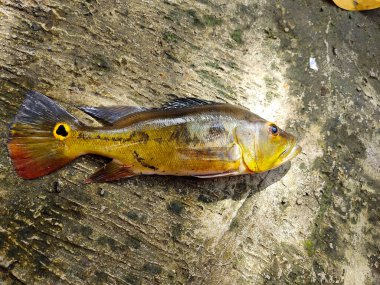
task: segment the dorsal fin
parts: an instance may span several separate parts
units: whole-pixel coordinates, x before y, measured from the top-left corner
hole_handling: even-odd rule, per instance
[[[133,114],[147,110],[147,109],[142,107],[128,106],[113,106],[97,107],[93,107],[81,106],[83,107],[78,107],[78,108],[86,113],[91,116],[101,121],[109,124],[113,124],[117,121],[123,118],[127,117]]]
[[[221,104],[220,102],[216,102],[202,99],[194,98],[178,98],[165,103],[162,107],[162,109],[169,109],[182,108],[196,106],[206,105],[217,104]]]
[[[148,108],[132,106],[112,106],[98,107],[82,106],[78,108],[86,113],[91,116],[103,122],[103,123],[112,124],[131,115],[144,111],[149,110]],[[196,106],[216,104],[221,104],[223,103],[194,98],[178,98],[165,103],[162,107],[158,108],[151,108],[151,110],[166,110],[171,109],[191,107]]]

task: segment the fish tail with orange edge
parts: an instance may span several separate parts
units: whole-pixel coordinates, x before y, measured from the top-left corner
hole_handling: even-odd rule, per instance
[[[79,156],[69,151],[67,147],[67,141],[70,137],[73,131],[83,126],[77,119],[66,111],[52,100],[40,93],[31,91],[27,95],[22,105],[11,126],[8,142],[8,150],[16,171],[19,175],[25,179],[33,179],[50,173],[57,169],[62,167],[69,162]]]

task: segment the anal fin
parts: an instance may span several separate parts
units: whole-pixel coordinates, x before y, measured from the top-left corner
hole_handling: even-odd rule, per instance
[[[100,182],[107,182],[120,179],[122,178],[131,177],[136,175],[131,169],[129,166],[121,164],[116,160],[114,159],[106,165],[104,167],[93,174],[87,179],[86,178],[85,183]]]

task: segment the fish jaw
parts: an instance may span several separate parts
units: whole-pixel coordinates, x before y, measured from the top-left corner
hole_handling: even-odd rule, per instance
[[[287,151],[287,153],[283,162],[284,163],[296,157],[302,150],[302,149],[299,145],[295,145],[289,150],[291,151]]]
[[[296,141],[293,142],[295,143],[293,143],[287,148],[285,150],[279,157],[273,166],[273,168],[276,168],[291,160],[297,156],[302,150],[302,147],[296,144]]]

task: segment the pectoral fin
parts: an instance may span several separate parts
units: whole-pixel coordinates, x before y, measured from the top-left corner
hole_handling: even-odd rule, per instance
[[[100,182],[106,182],[116,180],[127,177],[131,177],[136,175],[131,169],[129,166],[121,164],[116,160],[112,160],[112,161],[96,172],[87,179],[86,178],[85,183]]]
[[[230,161],[236,161],[241,159],[241,152],[240,147],[236,144],[231,145],[233,146],[227,147],[222,147],[200,148],[181,148],[177,150],[184,158],[189,159],[211,160]]]

